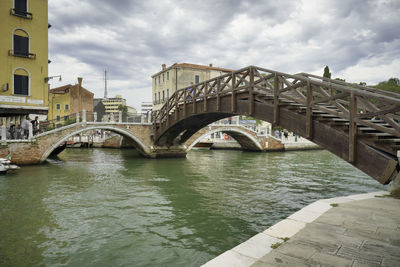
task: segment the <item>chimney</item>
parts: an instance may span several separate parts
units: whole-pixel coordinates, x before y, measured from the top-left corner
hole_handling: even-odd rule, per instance
[[[166,68],[166,64],[162,64],[162,70],[165,70]]]
[[[212,65],[210,62],[209,67],[213,67],[213,63]]]
[[[78,78],[78,83],[80,88],[82,86],[82,82],[83,78],[79,77]]]

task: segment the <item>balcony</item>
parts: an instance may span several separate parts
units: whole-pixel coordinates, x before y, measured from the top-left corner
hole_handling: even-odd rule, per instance
[[[27,19],[32,19],[33,17],[32,13],[26,12],[27,11],[16,10],[15,8],[11,8],[13,9],[10,9],[10,14],[15,16]]]
[[[14,56],[19,57],[30,59],[36,59],[36,54],[32,53],[17,52],[13,50],[9,50],[8,53],[10,56]]]

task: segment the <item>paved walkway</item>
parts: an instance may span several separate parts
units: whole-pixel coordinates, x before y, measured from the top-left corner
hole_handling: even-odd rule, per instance
[[[387,196],[389,192],[376,192],[366,194],[322,200],[313,203],[243,243],[208,262],[203,266],[353,266],[400,266],[400,200]],[[278,247],[274,249],[270,246]]]

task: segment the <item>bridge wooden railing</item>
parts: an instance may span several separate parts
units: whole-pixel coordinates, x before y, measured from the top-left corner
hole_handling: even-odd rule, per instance
[[[186,117],[188,103],[193,103],[192,107],[194,112],[199,105],[204,105],[203,111],[207,113],[207,101],[212,98],[216,99],[217,111],[220,110],[221,97],[229,95],[232,99],[231,104],[232,113],[236,112],[237,95],[248,94],[249,112],[251,116],[254,112],[254,101],[264,102],[266,98],[272,100],[274,105],[274,124],[279,125],[279,106],[282,101],[289,101],[306,109],[306,122],[307,138],[311,138],[312,132],[312,120],[313,112],[321,111],[349,121],[349,142],[350,150],[354,152],[354,144],[357,131],[357,125],[363,125],[400,138],[400,94],[352,84],[305,73],[293,75],[254,66],[250,66],[197,84],[186,87],[175,92],[167,101],[161,109],[152,112],[152,118],[153,124],[162,126],[168,123],[170,115],[174,113],[177,120],[178,112],[173,111],[180,109],[184,112],[182,117]],[[350,161],[354,156],[350,151]]]

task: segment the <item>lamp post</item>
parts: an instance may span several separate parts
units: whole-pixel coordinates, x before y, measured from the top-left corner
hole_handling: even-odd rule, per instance
[[[55,75],[57,76],[53,76],[45,77],[44,80],[45,84],[46,83],[51,79],[58,77],[59,77],[59,81],[62,81],[62,79],[61,75]]]

